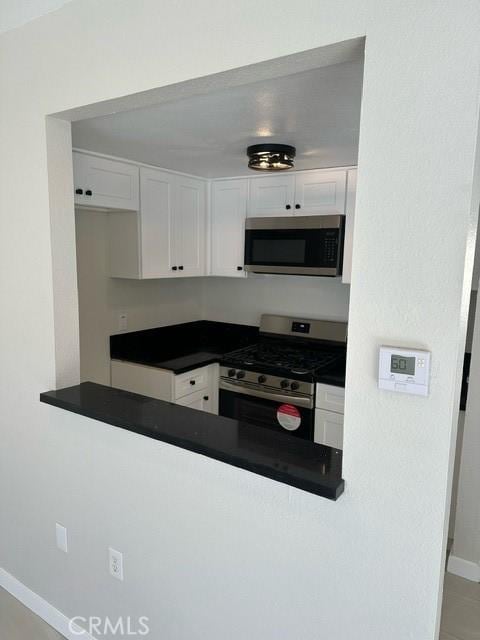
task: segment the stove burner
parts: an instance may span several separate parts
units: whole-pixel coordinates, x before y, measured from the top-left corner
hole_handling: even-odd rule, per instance
[[[313,349],[307,345],[292,344],[291,342],[267,340],[227,354],[224,359],[230,366],[245,367],[256,367],[286,370],[293,375],[307,375],[319,370],[325,369],[340,359],[342,355],[339,351],[328,347],[317,348]]]

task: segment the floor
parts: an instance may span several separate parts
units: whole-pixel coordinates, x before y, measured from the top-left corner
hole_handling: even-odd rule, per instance
[[[444,596],[440,640],[480,640],[480,584],[471,582],[450,574],[446,573],[445,579]],[[64,640],[63,637],[4,590],[0,588],[0,640]]]
[[[475,583],[448,573],[445,573],[445,580],[440,640],[480,640],[480,583]]]
[[[25,607],[17,600],[0,587],[0,640],[64,640],[64,638],[51,627]]]

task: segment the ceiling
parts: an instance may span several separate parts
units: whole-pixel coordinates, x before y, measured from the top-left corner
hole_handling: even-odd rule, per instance
[[[0,0],[1,7],[0,12],[0,33],[16,28],[47,13],[58,9],[69,2],[71,0]]]
[[[224,89],[207,94],[72,123],[73,147],[125,158],[209,178],[253,174],[247,167],[246,146],[267,141],[294,145],[297,149],[296,169],[320,168],[356,164],[357,156],[363,71],[363,61],[352,61],[256,83]]]

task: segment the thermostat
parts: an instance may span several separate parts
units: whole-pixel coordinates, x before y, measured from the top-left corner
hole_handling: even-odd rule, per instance
[[[404,393],[427,396],[429,391],[430,360],[431,354],[429,351],[407,349],[387,346],[381,346],[379,356],[379,375],[378,384],[379,388]]]

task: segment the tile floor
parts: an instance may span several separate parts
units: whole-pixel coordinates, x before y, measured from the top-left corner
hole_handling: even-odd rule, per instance
[[[446,573],[445,582],[440,640],[480,640],[480,584],[471,582],[450,574]],[[4,590],[0,588],[0,640],[64,640],[62,636],[54,630]]]

